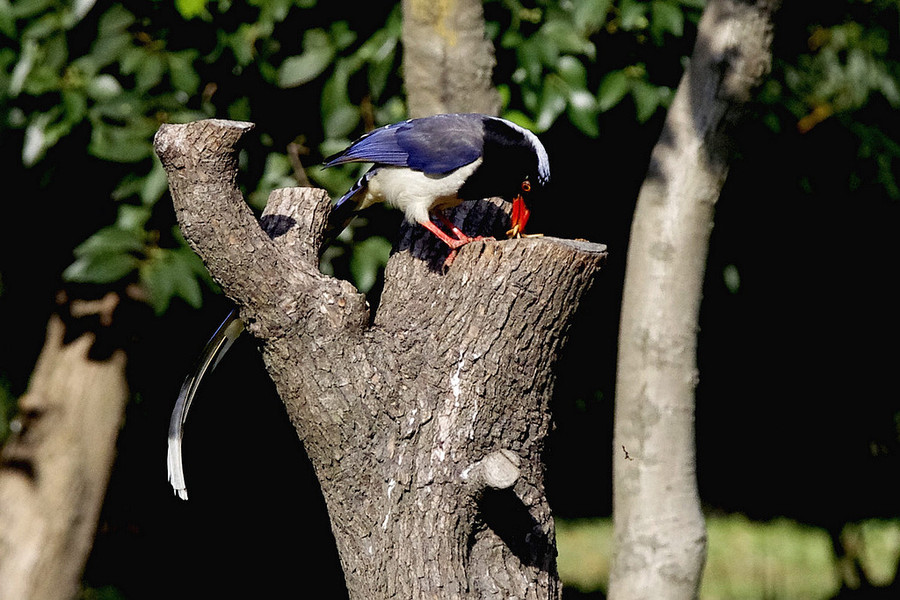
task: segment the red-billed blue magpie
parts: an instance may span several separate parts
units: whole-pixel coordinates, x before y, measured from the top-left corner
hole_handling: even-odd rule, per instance
[[[524,201],[527,196],[541,189],[550,181],[549,158],[540,141],[532,132],[504,119],[478,114],[441,114],[389,125],[366,134],[343,151],[326,159],[324,165],[328,167],[353,162],[373,162],[373,166],[335,205],[332,222],[336,227],[342,227],[354,212],[382,201],[403,211],[408,221],[424,226],[454,250],[472,240],[447,221],[441,211],[465,201],[498,196],[513,202],[512,226],[508,233],[511,237],[521,235],[530,214]],[[432,223],[431,216],[436,217],[450,229],[452,236]]]
[[[462,201],[501,197],[513,203],[509,237],[521,236],[530,214],[524,199],[545,187],[551,178],[547,151],[534,133],[507,120],[480,114],[441,114],[387,125],[362,136],[341,152],[327,158],[323,166],[330,167],[353,162],[375,163],[336,203],[329,219],[327,238],[338,234],[358,211],[380,202],[402,210],[409,222],[422,225],[450,247],[449,264],[460,247],[473,240],[442,215],[443,209],[459,205]],[[168,445],[168,476],[177,496],[188,499],[181,456],[183,426],[193,398],[204,375],[214,368],[244,329],[235,309],[226,319],[208,343],[194,369],[185,379],[170,421]],[[431,220],[435,216],[449,231],[444,231]]]

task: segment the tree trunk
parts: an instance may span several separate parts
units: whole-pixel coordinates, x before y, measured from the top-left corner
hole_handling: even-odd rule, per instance
[[[407,228],[387,266],[385,286],[377,313],[372,320],[364,297],[349,284],[320,274],[317,257],[330,202],[324,191],[302,188],[275,191],[259,225],[235,185],[235,145],[251,125],[224,121],[204,121],[159,129],[156,148],[168,174],[174,204],[183,232],[225,291],[241,308],[241,317],[260,342],[265,363],[319,477],[351,598],[558,598],[562,590],[556,573],[554,527],[544,491],[543,452],[552,421],[549,409],[555,361],[566,339],[569,323],[606,256],[603,246],[548,238],[475,242],[464,247],[446,274],[440,268],[447,251],[422,228]],[[496,200],[468,204],[456,215],[467,234],[505,230],[509,219]],[[265,493],[265,486],[247,474],[247,483]]]
[[[609,592],[610,599],[658,598],[675,599],[697,597],[705,557],[706,533],[696,485],[694,435],[694,392],[697,381],[696,336],[702,285],[715,204],[726,177],[732,144],[730,131],[752,91],[770,69],[773,21],[778,1],[711,0],[703,13],[693,57],[676,93],[639,196],[630,239],[620,330],[614,440],[614,551]]]
[[[7,443],[0,454],[0,598],[22,600],[68,600],[77,594],[82,572],[91,548],[114,457],[116,441],[128,396],[124,350],[106,347],[107,338],[98,343],[98,335],[109,331],[109,320],[119,298],[109,293],[103,300],[92,302],[76,301],[66,304],[81,320],[52,316],[48,325],[46,341],[27,390],[19,402],[18,431]],[[90,331],[84,331],[85,322],[90,323]]]
[[[485,36],[482,0],[457,0],[453,2],[436,2],[428,0],[402,0],[403,22],[404,74],[410,117],[421,117],[439,113],[474,112],[496,115],[500,108],[500,97],[492,82],[492,74],[495,63],[493,45]]]

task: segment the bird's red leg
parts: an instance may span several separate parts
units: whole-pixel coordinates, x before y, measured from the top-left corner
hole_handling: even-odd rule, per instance
[[[452,237],[438,227],[436,224],[429,220],[421,222],[420,224],[449,246],[453,250],[455,250],[472,240],[460,232],[463,238],[456,238]]]
[[[469,237],[464,233],[451,221],[440,211],[436,211],[435,216],[455,235],[457,239],[468,242],[474,239]]]

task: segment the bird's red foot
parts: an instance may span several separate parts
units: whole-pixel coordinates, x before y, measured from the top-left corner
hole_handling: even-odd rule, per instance
[[[452,236],[443,231],[434,223],[430,221],[420,223],[442,241],[450,247],[451,251],[445,261],[443,266],[445,270],[452,264],[456,257],[459,248],[473,241],[480,241],[493,240],[496,238],[483,236],[469,237],[464,233],[442,214],[438,212],[437,216],[442,222],[453,234]]]

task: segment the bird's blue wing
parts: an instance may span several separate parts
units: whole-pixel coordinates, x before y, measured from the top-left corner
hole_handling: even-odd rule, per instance
[[[342,152],[326,159],[325,166],[329,167],[350,162],[371,162],[384,165],[407,167],[430,174],[445,173],[470,163],[482,156],[484,133],[483,116],[478,114],[447,114],[415,119],[383,127],[363,136]]]

